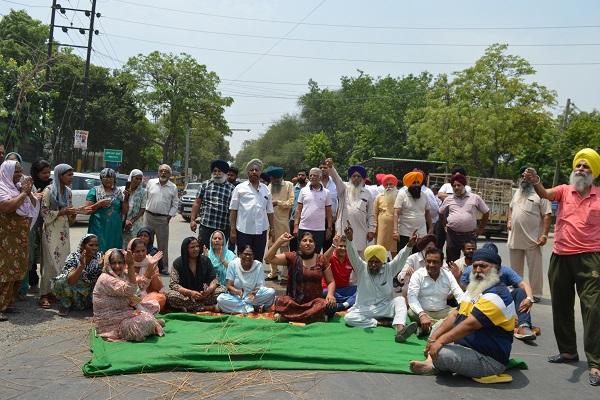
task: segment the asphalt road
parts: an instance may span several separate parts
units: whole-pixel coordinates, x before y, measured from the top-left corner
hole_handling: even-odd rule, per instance
[[[564,399],[591,400],[600,398],[600,388],[593,388],[587,382],[587,367],[585,360],[573,365],[555,365],[546,363],[546,357],[557,352],[552,331],[552,323],[547,282],[543,302],[533,307],[533,323],[541,328],[542,333],[533,344],[528,345],[516,340],[511,354],[522,358],[529,364],[529,371],[510,371],[514,379],[511,384],[481,385],[464,378],[447,376],[429,377],[376,373],[305,371],[252,371],[225,373],[198,373],[176,372],[132,375],[90,379],[82,376],[81,367],[90,357],[88,342],[91,312],[72,313],[67,319],[58,317],[55,310],[42,310],[37,307],[33,296],[16,304],[19,313],[10,315],[10,322],[0,323],[0,399],[240,399],[244,398],[285,399],[364,399],[387,398],[428,399],[438,398],[469,399]],[[171,223],[170,259],[177,257],[182,239],[192,234],[187,223],[177,216]],[[88,227],[79,224],[71,229],[72,249]],[[581,334],[584,330],[578,314],[576,319],[580,357],[584,360]],[[502,260],[509,260],[505,242],[496,240]],[[547,268],[552,241],[544,249],[544,264]]]

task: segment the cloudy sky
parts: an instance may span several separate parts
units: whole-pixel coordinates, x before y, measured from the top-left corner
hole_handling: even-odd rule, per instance
[[[236,153],[245,139],[256,138],[283,114],[298,112],[297,97],[305,91],[308,80],[313,79],[322,86],[337,87],[340,76],[357,75],[359,70],[375,76],[416,74],[426,70],[434,74],[464,69],[481,56],[488,45],[498,42],[511,44],[509,52],[526,57],[535,67],[538,73],[532,78],[557,92],[559,103],[553,112],[560,113],[568,96],[580,110],[589,111],[600,106],[600,1],[543,1],[505,0],[501,2],[478,1],[322,0],[285,1],[262,0],[97,0],[97,11],[103,14],[97,27],[101,34],[94,38],[93,63],[116,69],[132,56],[157,50],[174,53],[187,52],[220,76],[222,93],[234,98],[235,102],[225,113],[231,129],[250,129],[250,132],[235,131],[230,141],[232,154]],[[49,24],[51,0],[0,0],[0,13],[4,15],[12,8],[26,10],[34,17]],[[57,17],[57,24],[80,26],[89,23],[84,15],[68,12]],[[68,36],[58,29],[56,36],[58,41],[84,44],[82,36],[72,31]],[[91,0],[58,0],[63,7],[90,8]]]

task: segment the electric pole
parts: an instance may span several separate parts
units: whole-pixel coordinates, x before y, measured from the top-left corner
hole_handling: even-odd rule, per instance
[[[567,126],[570,112],[571,102],[570,98],[568,98],[566,104],[564,115],[560,128],[558,142],[558,152],[557,157],[555,163],[555,168],[552,187],[557,186],[558,184],[560,172],[560,157],[562,156],[561,151],[562,143],[565,130]]]

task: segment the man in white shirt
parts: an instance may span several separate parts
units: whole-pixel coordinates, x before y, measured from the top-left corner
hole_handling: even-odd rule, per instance
[[[449,293],[453,295],[456,301],[460,303],[464,294],[457,281],[450,271],[442,267],[444,257],[442,251],[436,248],[430,248],[425,251],[426,267],[416,270],[411,276],[408,289],[409,318],[418,323],[419,327],[417,334],[419,336],[428,335],[431,331],[434,324],[442,320],[448,315],[451,310],[447,303]]]
[[[169,165],[164,164],[159,167],[159,177],[149,180],[147,184],[147,195],[146,210],[144,215],[145,219],[145,224],[153,228],[156,234],[158,250],[163,252],[163,264],[168,270],[169,266],[168,252],[169,232],[169,223],[172,217],[176,215],[179,201],[177,187],[170,179],[172,171]],[[161,274],[168,275],[168,271],[164,271],[160,271]]]
[[[331,201],[331,209],[332,217],[335,224],[339,207],[339,202],[338,195],[335,183],[329,175],[329,168],[327,165],[326,160],[324,160],[320,163],[319,168],[321,171],[321,182],[324,188],[328,190]],[[330,246],[331,247],[333,236],[332,234],[330,237],[325,239],[323,247],[326,251]]]
[[[238,250],[242,250],[248,245],[252,248],[255,258],[262,263],[267,242],[267,233],[269,229],[271,237],[274,237],[273,203],[271,194],[266,186],[260,182],[260,177],[263,167],[262,161],[253,158],[247,165],[248,180],[237,185],[232,193],[230,207],[230,243],[236,243]]]
[[[395,210],[394,217],[394,225],[395,229],[393,233],[395,240],[398,240],[398,249],[403,248],[407,243],[412,232],[416,230],[419,236],[423,236],[431,232],[432,226],[431,221],[430,206],[426,195],[423,195],[421,188],[424,178],[423,173],[418,171],[413,171],[404,175],[403,180],[405,189],[399,191],[394,206]]]

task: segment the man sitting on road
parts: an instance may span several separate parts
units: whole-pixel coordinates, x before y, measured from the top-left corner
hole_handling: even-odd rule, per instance
[[[463,244],[462,250],[463,256],[454,262],[454,263],[458,268],[461,274],[461,276],[466,268],[472,264],[472,257],[474,252],[477,248],[476,241],[470,240]]]

